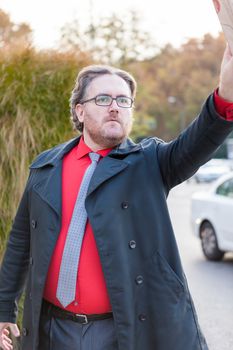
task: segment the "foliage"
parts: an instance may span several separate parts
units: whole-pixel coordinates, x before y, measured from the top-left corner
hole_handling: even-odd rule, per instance
[[[146,57],[154,55],[158,48],[157,48],[148,32],[143,31],[140,27],[140,18],[136,11],[130,11],[122,17],[114,13],[110,16],[101,18],[95,23],[91,23],[86,29],[81,30],[78,19],[66,24],[61,30],[61,35],[60,48],[64,51],[68,50],[76,53],[81,51],[90,53],[95,61],[107,64],[113,64],[118,66],[134,60],[141,60]]]
[[[69,120],[69,98],[78,71],[85,65],[89,63],[88,58],[84,56],[78,59],[68,55],[54,52],[42,53],[37,53],[32,50],[27,50],[19,55],[14,55],[9,59],[0,58],[0,144],[1,148],[0,159],[0,199],[1,203],[0,216],[0,245],[2,250],[10,224],[28,175],[28,166],[33,158],[41,151],[74,136]]]
[[[200,39],[191,39],[177,49],[168,44],[161,49],[160,53],[151,59],[145,60],[140,62],[136,61],[126,66],[133,74],[139,82],[139,89],[136,104],[138,117],[140,115],[150,124],[153,120],[155,128],[150,130],[149,135],[156,135],[168,140],[178,135],[179,131],[189,124],[198,113],[202,104],[206,98],[218,85],[220,66],[222,56],[225,46],[225,42],[222,34],[215,38],[208,34]]]
[[[32,32],[30,27],[28,24],[24,23],[16,24],[11,21],[9,15],[0,9],[0,51],[4,50],[5,52],[8,51],[17,51],[21,49],[31,45],[31,36]]]

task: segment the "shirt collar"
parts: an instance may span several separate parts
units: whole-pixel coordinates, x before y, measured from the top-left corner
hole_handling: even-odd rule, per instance
[[[80,159],[85,156],[91,152],[93,152],[91,148],[84,142],[83,136],[82,135],[78,144],[76,153],[77,157],[77,159]],[[96,152],[94,152],[104,157],[113,149],[111,148],[106,148],[108,149],[99,150]]]

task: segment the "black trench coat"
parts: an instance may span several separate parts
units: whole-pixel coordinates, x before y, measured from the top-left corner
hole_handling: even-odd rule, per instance
[[[212,94],[203,107],[199,117],[175,140],[169,143],[165,143],[155,138],[149,138],[136,145],[128,139],[99,162],[91,182],[86,200],[86,207],[89,219],[93,229],[110,298],[113,311],[119,350],[208,350],[207,345],[201,333],[193,304],[182,267],[166,203],[166,198],[171,188],[189,177],[205,162],[233,129],[233,123],[224,120],[215,112]],[[22,336],[22,350],[36,350],[38,346],[38,328],[43,290],[51,256],[60,230],[61,220],[61,169],[63,156],[78,143],[79,137],[40,154],[30,167],[30,175],[12,227],[0,274],[0,321],[15,322],[16,316],[17,302],[26,282],[26,292]]]

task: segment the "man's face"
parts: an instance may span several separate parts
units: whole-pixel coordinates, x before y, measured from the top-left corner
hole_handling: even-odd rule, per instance
[[[84,126],[83,132],[84,140],[90,148],[97,150],[103,148],[108,148],[113,147],[122,142],[130,133],[132,126],[132,108],[123,108],[118,106],[115,99],[110,106],[100,106],[96,105],[94,100],[83,104],[78,104],[76,107],[76,112],[80,122],[83,122]],[[85,100],[104,94],[109,95],[114,98],[121,96],[131,97],[130,89],[127,83],[120,77],[116,75],[105,74],[94,79],[87,88],[86,95],[84,99]]]

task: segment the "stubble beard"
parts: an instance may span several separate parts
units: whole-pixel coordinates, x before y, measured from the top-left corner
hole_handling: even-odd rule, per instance
[[[92,141],[103,149],[108,148],[112,148],[118,145],[124,141],[129,135],[131,131],[132,127],[132,120],[127,126],[123,126],[119,121],[119,123],[121,126],[122,133],[118,135],[114,135],[114,133],[108,132],[102,128],[100,128],[97,130],[89,125],[92,123],[86,123],[85,127],[84,125],[85,132]]]

